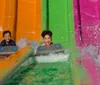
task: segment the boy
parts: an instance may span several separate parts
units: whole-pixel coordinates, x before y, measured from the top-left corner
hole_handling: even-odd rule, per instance
[[[9,31],[5,31],[4,30],[3,35],[4,40],[0,42],[2,43],[0,45],[3,46],[16,46],[16,45],[15,41],[11,40],[11,32]]]
[[[52,40],[52,32],[49,30],[44,30],[41,35],[43,39],[43,44],[40,45],[45,46],[50,46],[52,43],[53,45]]]

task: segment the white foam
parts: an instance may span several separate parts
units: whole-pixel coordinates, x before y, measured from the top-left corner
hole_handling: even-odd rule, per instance
[[[58,54],[50,54],[47,56],[36,56],[36,61],[39,63],[47,63],[60,62],[67,62],[68,61],[69,53],[64,54],[60,53]]]
[[[100,67],[100,53],[98,56],[98,49],[99,47],[98,46],[94,46],[90,45],[90,46],[85,47],[82,49],[81,50],[81,55],[85,55],[83,54],[89,53],[93,60],[96,65],[96,66]]]
[[[25,38],[21,38],[17,43],[17,45],[19,49],[23,48],[28,45],[28,40]]]
[[[97,56],[97,50],[98,48],[96,46],[90,45],[88,46],[87,46],[81,49],[81,55],[85,55],[83,54],[88,53],[92,56],[90,57],[93,57]]]

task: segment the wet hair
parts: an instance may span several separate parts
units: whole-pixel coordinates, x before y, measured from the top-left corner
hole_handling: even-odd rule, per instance
[[[44,39],[45,35],[49,35],[51,38],[53,34],[52,33],[50,30],[44,30],[41,35]]]
[[[10,37],[11,36],[11,32],[8,30],[3,32],[3,36],[4,38],[5,34],[9,33]]]

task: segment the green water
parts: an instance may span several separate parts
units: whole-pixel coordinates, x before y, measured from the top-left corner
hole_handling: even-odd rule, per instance
[[[11,76],[13,77],[7,81],[4,85],[75,85],[73,84],[72,73],[71,68],[71,64],[67,62],[66,63],[64,62],[60,63],[60,62],[56,63],[49,63],[35,64],[37,65],[33,64],[32,64],[26,67],[23,66],[21,67],[20,68],[15,75]]]

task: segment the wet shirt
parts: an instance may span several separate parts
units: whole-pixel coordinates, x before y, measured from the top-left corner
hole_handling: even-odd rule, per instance
[[[16,45],[15,41],[11,40],[7,43],[5,40],[3,40],[0,45],[1,46],[16,46]]]

